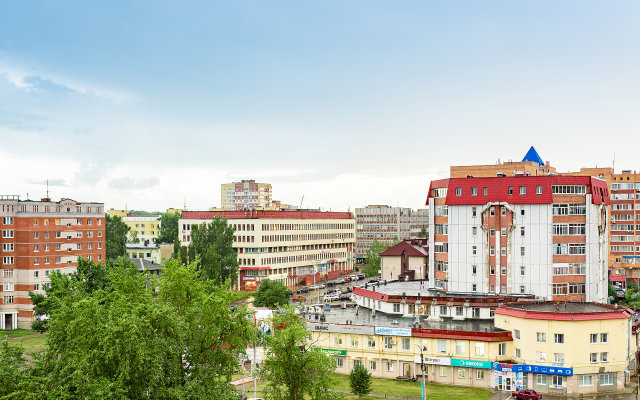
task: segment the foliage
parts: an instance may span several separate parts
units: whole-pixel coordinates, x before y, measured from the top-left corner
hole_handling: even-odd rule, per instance
[[[211,280],[216,283],[220,284],[228,279],[234,280],[237,276],[238,270],[238,263],[236,254],[232,247],[234,234],[234,229],[227,225],[227,220],[217,216],[211,223],[205,223],[201,225],[193,225],[191,237],[192,241],[188,249],[188,260],[198,260],[202,278]]]
[[[618,303],[618,299],[617,294],[615,290],[615,288],[611,282],[609,282],[608,285],[608,297],[612,298],[614,303]]]
[[[362,269],[365,274],[369,276],[378,276],[380,273],[381,259],[380,254],[390,247],[394,246],[399,243],[398,239],[394,238],[391,244],[388,244],[380,242],[376,239],[374,239],[370,247],[367,251],[366,262],[366,266]]]
[[[105,223],[106,259],[115,259],[126,255],[126,251],[127,235],[130,228],[123,222],[122,217],[106,215],[105,218]]]
[[[230,312],[229,292],[221,288],[212,288],[211,282],[201,280],[195,263],[185,266],[176,261],[168,261],[161,277],[152,286],[158,290],[147,290],[147,279],[124,259],[110,265],[86,263],[78,272],[69,276],[58,273],[50,274],[51,282],[44,304],[50,314],[47,349],[42,357],[36,358],[32,366],[23,366],[23,374],[7,398],[24,399],[210,399],[234,399],[235,392],[228,382],[246,343],[255,339],[255,330],[244,308]]]
[[[128,213],[131,216],[142,216],[151,217],[160,215],[161,213],[157,211],[153,212],[144,211],[140,210],[129,210]]]
[[[332,383],[332,373],[335,368],[335,362],[332,357],[319,351],[314,351],[307,346],[312,334],[305,329],[303,320],[296,316],[291,308],[287,308],[285,312],[275,315],[273,321],[275,328],[272,335],[267,338],[266,357],[260,374],[267,382],[266,389],[267,397],[274,400],[324,400],[337,399],[343,397],[338,393],[329,390]]]
[[[19,346],[10,345],[6,338],[0,342],[0,397],[8,395],[12,393],[18,389],[18,385],[22,381],[26,365],[26,361],[23,357],[23,349]]]
[[[132,243],[136,244],[140,243],[140,239],[139,239],[137,231],[133,230],[135,231],[131,231],[128,237],[128,243]]]
[[[428,227],[426,226],[422,226],[418,236],[420,238],[428,238],[429,234],[428,233]]]
[[[368,370],[363,366],[361,362],[357,362],[352,370],[349,375],[349,379],[350,387],[352,393],[359,396],[359,398],[366,395],[371,392],[372,377]]]
[[[173,259],[179,260],[181,263],[186,264],[188,263],[188,249],[186,246],[182,246],[177,236],[174,242],[174,247],[173,251],[172,258]]]
[[[159,230],[159,234],[156,239],[156,243],[173,243],[178,237],[178,222],[181,217],[181,213],[171,212],[161,213],[158,220],[160,225]]]
[[[291,291],[284,286],[281,282],[267,279],[261,282],[255,294],[255,298],[253,302],[254,306],[259,307],[266,307],[271,309],[275,309],[288,304],[291,296]]]

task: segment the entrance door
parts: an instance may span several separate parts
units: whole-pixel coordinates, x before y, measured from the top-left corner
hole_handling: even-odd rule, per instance
[[[504,390],[509,392],[512,391],[512,378],[510,377],[506,377],[505,379]]]
[[[6,313],[4,316],[4,328],[8,330],[13,329],[13,325],[12,320],[13,315],[10,313]]]
[[[403,372],[403,376],[405,377],[409,377],[411,376],[410,369],[410,364],[408,363],[404,363],[402,364]]]

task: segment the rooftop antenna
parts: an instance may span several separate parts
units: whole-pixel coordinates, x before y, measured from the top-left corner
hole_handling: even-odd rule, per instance
[[[613,158],[613,166],[612,164],[613,173],[615,173],[615,153],[614,151]]]
[[[48,178],[46,181],[46,198],[49,198],[49,193]]]
[[[299,209],[302,209],[302,206],[304,198],[304,194],[303,193],[300,204]]]
[[[183,209],[186,210],[187,209],[186,204],[186,198],[184,198]]]

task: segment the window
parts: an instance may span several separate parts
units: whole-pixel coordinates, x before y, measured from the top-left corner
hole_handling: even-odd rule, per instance
[[[564,342],[564,334],[555,333],[554,336],[554,343],[557,344],[563,344]]]
[[[490,267],[490,275],[495,275],[495,267],[496,266],[492,265]]]
[[[375,362],[377,361],[370,361],[369,365],[369,369],[372,370],[376,370],[377,363]]]
[[[475,346],[475,355],[478,356],[483,356],[484,354],[484,343],[476,343]]]
[[[542,193],[542,186],[536,186],[536,195],[541,195]]]
[[[483,195],[486,196],[488,195],[488,187],[484,187],[483,190]]]
[[[515,339],[520,339],[520,330],[516,329],[512,332],[514,332],[514,335]]]
[[[485,376],[484,370],[477,370],[477,380],[484,380]]]
[[[600,338],[600,342],[603,343],[608,343],[608,333],[601,333]]]
[[[525,256],[525,247],[520,247],[520,250],[521,256]]]
[[[6,225],[13,225],[13,217],[3,217],[3,224]]]
[[[501,210],[501,216],[506,216],[506,208],[502,207]]]
[[[447,375],[447,368],[442,366],[439,369],[439,376],[442,377],[446,377]]]
[[[472,274],[475,275],[477,274],[477,267],[476,265],[472,265]]]
[[[3,296],[4,304],[13,304],[14,302],[14,296]]]
[[[590,334],[590,342],[591,344],[595,344],[598,343],[598,335],[597,333],[594,333]]]
[[[3,265],[13,265],[14,263],[14,257],[12,256],[3,256],[2,261],[3,261]]]
[[[477,246],[473,245],[475,246],[472,246],[472,255],[476,255],[477,253]]]
[[[37,271],[34,271],[34,275],[33,273],[34,278],[38,278],[39,276],[39,271],[35,270]]]
[[[509,186],[511,187],[508,187],[508,194],[511,195],[513,194],[513,187]]]
[[[521,195],[525,195],[526,193],[526,186],[520,186],[519,189],[519,194]]]
[[[352,334],[350,342],[351,347],[358,347],[359,345],[359,340],[358,336]]]
[[[553,376],[552,377],[552,384],[555,386],[564,386],[564,377],[562,376],[555,375]]]
[[[456,354],[464,354],[465,352],[465,341],[457,341],[456,340],[455,345]]]
[[[514,348],[514,357],[516,358],[520,358],[520,349],[518,348]]]
[[[472,207],[472,217],[477,217],[477,207]]]
[[[410,346],[410,338],[406,337],[405,337],[401,339],[401,349],[404,351],[410,351],[411,347]]]
[[[35,291],[40,290],[40,284],[34,284],[34,289]]]
[[[506,236],[506,229],[507,228],[503,227],[501,229],[501,236],[504,236],[502,237]]]
[[[505,343],[500,343],[499,346],[499,351],[498,355],[501,356],[506,356],[507,344]]]
[[[547,376],[542,374],[537,374],[536,379],[536,383],[539,385],[547,385]]]
[[[393,304],[393,312],[395,313],[399,313],[400,311],[400,304]]]
[[[490,255],[493,256],[495,255],[495,248],[494,246],[490,246]]]
[[[525,294],[526,292],[526,286],[524,285],[520,285],[520,292],[521,294]]]
[[[334,345],[337,346],[342,346],[343,343],[342,338],[342,337],[337,336],[335,337],[334,338]]]
[[[472,284],[472,291],[475,292],[477,291],[477,284]]]
[[[501,246],[501,256],[506,256],[507,254],[506,246]]]
[[[608,356],[608,352],[601,352],[600,355],[600,361],[603,362],[608,362],[609,358]]]
[[[458,316],[462,316],[463,314],[463,308],[462,306],[458,306],[457,308],[456,306],[456,315]]]
[[[520,211],[521,216],[525,216],[525,210],[523,209],[521,209],[521,213]]]
[[[506,275],[507,273],[507,269],[506,265],[502,265],[504,266],[501,266],[501,275]]]
[[[556,363],[562,365],[564,364],[564,353],[554,353],[554,363]]]
[[[34,265],[39,265],[39,258],[34,258]]]
[[[472,235],[476,236],[477,234],[477,228],[478,227],[474,226],[472,228]]]
[[[446,340],[438,340],[437,343],[438,352],[441,353],[446,353]]]
[[[440,306],[440,315],[447,315],[447,306]]]
[[[490,210],[490,216],[495,216],[495,207],[491,207]]]
[[[393,338],[389,336],[385,336],[383,340],[383,345],[384,349],[388,350],[392,350],[393,348]]]
[[[458,378],[463,379],[465,378],[465,369],[463,368],[458,368]]]
[[[344,361],[342,357],[336,357],[336,367],[339,368],[343,368],[344,364]]]
[[[7,269],[3,270],[3,278],[13,278],[14,274],[12,269]]]
[[[473,307],[472,310],[472,317],[475,318],[480,318],[480,308],[478,307]]]
[[[374,348],[376,347],[375,338],[376,337],[368,336],[367,341],[367,347],[370,348]]]
[[[393,363],[391,362],[386,362],[386,371],[389,372],[393,372]]]
[[[546,343],[546,333],[544,332],[537,332],[536,335],[536,339],[537,343]]]
[[[490,236],[493,237],[495,236],[495,229],[496,228],[492,227],[490,229]]]
[[[613,374],[600,374],[599,380],[599,384],[602,386],[613,385]]]
[[[3,230],[2,233],[2,237],[5,238],[14,238],[14,231],[12,230]]]
[[[598,353],[590,353],[590,363],[597,363],[598,359]]]
[[[473,196],[477,196],[477,188],[473,187],[472,189],[471,187],[471,195]]]
[[[579,386],[593,386],[593,375],[582,375],[580,376],[579,377]]]
[[[3,243],[3,251],[7,252],[11,252],[14,251],[14,243]]]
[[[456,188],[456,192],[455,190],[456,196],[461,196],[462,194],[462,189],[460,188]]]
[[[3,286],[3,291],[14,291],[14,283],[4,283]]]
[[[520,274],[521,276],[525,276],[526,271],[526,267],[525,266],[521,266],[520,269]]]
[[[525,228],[524,226],[520,228],[520,232],[521,236],[525,236]]]

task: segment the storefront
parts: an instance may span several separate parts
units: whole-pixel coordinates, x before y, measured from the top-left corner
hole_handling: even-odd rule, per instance
[[[498,390],[508,392],[533,387],[534,382],[529,383],[529,379],[536,379],[539,381],[544,381],[544,384],[550,388],[562,391],[566,388],[566,379],[563,377],[573,376],[573,368],[519,364],[510,364],[493,362],[491,366],[492,372],[492,386]],[[551,375],[549,378],[549,384],[547,384],[547,375]],[[538,379],[538,375],[545,378],[543,379]]]

